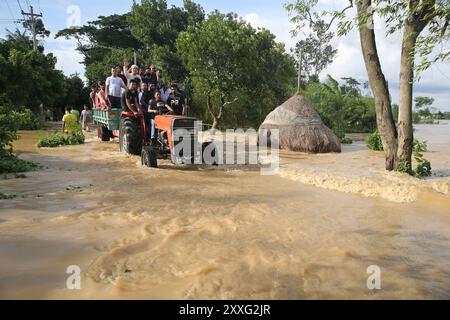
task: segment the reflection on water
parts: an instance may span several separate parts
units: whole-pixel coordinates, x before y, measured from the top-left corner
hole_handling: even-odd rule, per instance
[[[27,179],[0,180],[0,192],[18,195],[14,200],[0,201],[0,298],[84,298],[269,299],[354,298],[372,299],[395,298],[450,298],[450,236],[449,195],[404,177],[378,178],[383,162],[383,156],[366,150],[361,143],[345,149],[342,155],[312,155],[284,153],[279,176],[262,176],[255,170],[228,170],[201,168],[197,170],[176,170],[166,161],[159,170],[139,167],[140,158],[121,155],[115,143],[99,143],[92,137],[82,146],[39,150],[34,146],[36,134],[22,133],[22,139],[15,144],[22,158],[41,162],[43,170],[27,174]],[[450,126],[421,126],[416,133],[427,137],[431,152],[425,154],[440,173],[450,168]],[[341,190],[361,177],[362,181],[355,190],[348,190],[344,193],[299,183],[292,177],[301,176],[297,170],[303,170],[310,177],[315,173],[320,177],[315,184],[327,188],[327,180],[345,178],[335,190]],[[79,265],[82,270],[82,289],[73,291],[65,289],[67,276],[66,269],[69,265]],[[367,268],[371,265],[379,265],[382,273],[382,290],[372,292],[366,288]],[[367,194],[359,191],[365,183],[368,190],[376,184],[389,190],[382,194],[378,191]],[[441,175],[423,183],[447,183],[449,176]],[[411,181],[414,198],[402,199]],[[443,132],[434,140],[434,132]]]

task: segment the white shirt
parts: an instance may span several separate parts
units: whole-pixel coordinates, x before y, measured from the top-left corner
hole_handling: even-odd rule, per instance
[[[161,94],[161,100],[165,103],[166,103],[168,99],[171,94],[171,91],[168,87],[165,92],[164,89],[162,89],[160,90]]]
[[[131,74],[133,73],[125,72],[125,75],[128,81],[129,84],[131,80],[135,79],[139,79],[140,83],[142,82],[142,79],[140,75],[139,74],[135,75]]]
[[[120,77],[117,77],[109,76],[106,81],[106,85],[109,86],[109,90],[108,95],[110,95],[116,97],[121,97],[122,89],[122,88],[126,88],[126,87],[123,81]]]

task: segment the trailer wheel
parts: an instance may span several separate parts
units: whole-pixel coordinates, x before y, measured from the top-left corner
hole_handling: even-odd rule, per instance
[[[101,139],[102,142],[109,142],[112,134],[110,130],[106,127],[103,126],[99,127]]]
[[[204,164],[217,166],[218,164],[218,153],[217,146],[212,142],[204,142],[202,145],[202,163]]]
[[[120,124],[120,133],[119,137],[120,147],[120,151],[127,154],[137,155],[141,155],[143,138],[142,133],[140,126],[140,122],[138,118],[122,118]]]
[[[156,168],[158,167],[157,162],[157,156],[155,150],[150,146],[144,146],[142,149],[141,157],[141,161],[142,165],[147,167]]]

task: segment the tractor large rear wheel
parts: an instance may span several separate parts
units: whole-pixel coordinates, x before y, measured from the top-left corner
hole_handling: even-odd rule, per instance
[[[137,118],[131,118],[127,117],[122,119],[120,123],[120,134],[119,138],[120,146],[120,151],[127,154],[137,155],[141,155],[143,139],[142,135],[142,131],[140,127],[140,120]]]

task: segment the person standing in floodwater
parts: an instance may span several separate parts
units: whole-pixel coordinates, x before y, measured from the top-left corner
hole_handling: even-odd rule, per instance
[[[90,111],[87,105],[84,105],[84,109],[81,114],[80,118],[80,122],[83,130],[87,132],[90,132],[90,128],[93,122],[93,116],[91,110]]]
[[[73,108],[72,107],[71,114],[72,114],[76,116],[77,122],[79,121],[80,117],[80,113],[77,109]]]
[[[78,130],[78,120],[76,116],[72,112],[71,113],[72,109],[69,105],[65,109],[65,114],[62,120],[63,123],[62,128],[62,133],[69,133],[74,132]]]

